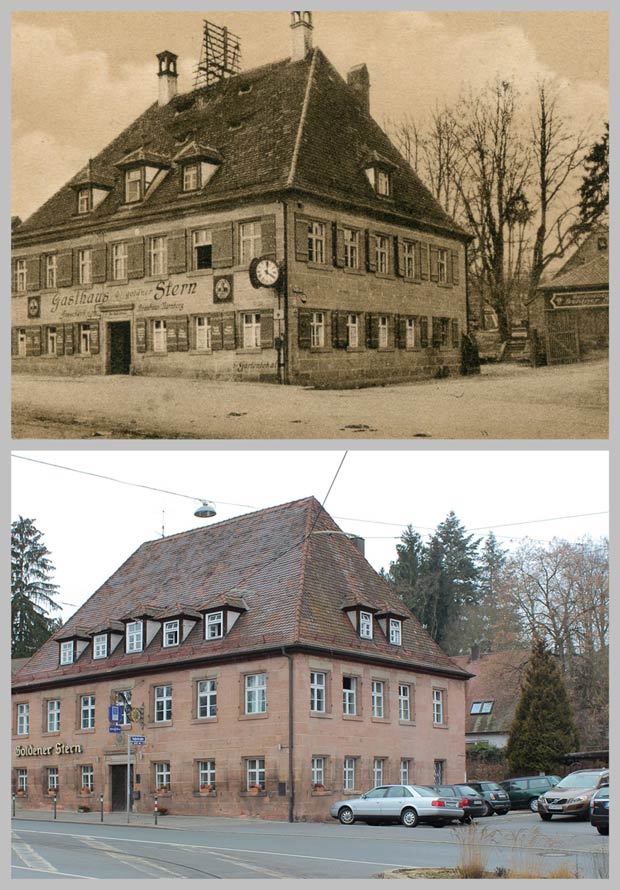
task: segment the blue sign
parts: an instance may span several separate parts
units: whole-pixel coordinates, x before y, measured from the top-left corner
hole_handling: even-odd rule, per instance
[[[119,723],[122,718],[122,713],[123,709],[121,705],[116,704],[109,707],[109,723]]]
[[[146,737],[144,736],[143,736],[134,735],[130,736],[130,741],[132,745],[142,745],[146,742]]]
[[[121,726],[117,724],[114,724],[109,726],[109,732],[112,733],[120,733],[121,731]]]

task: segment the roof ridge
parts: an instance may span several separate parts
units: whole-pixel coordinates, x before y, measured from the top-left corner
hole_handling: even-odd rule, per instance
[[[287,180],[287,187],[292,186],[295,177],[299,155],[300,154],[303,131],[305,126],[310,99],[311,86],[314,78],[314,74],[316,67],[316,62],[320,52],[316,46],[312,51],[312,58],[309,70],[304,99],[294,146],[289,173]]]
[[[299,594],[295,612],[294,630],[293,631],[295,642],[299,639],[300,634],[301,614],[302,603],[304,594],[306,567],[308,560],[308,553],[310,545],[310,539],[312,527],[310,521],[312,514],[312,502],[310,501],[308,505],[306,524],[302,548],[302,556],[300,570]],[[320,510],[324,508],[314,499],[318,505]],[[312,525],[314,525],[318,519],[318,514]]]

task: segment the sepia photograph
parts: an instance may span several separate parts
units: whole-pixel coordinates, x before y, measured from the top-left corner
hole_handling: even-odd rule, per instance
[[[215,11],[201,12],[18,11],[12,14],[11,316],[13,439],[392,440],[434,439],[605,440],[608,436],[609,275],[608,270],[608,14],[604,11]]]

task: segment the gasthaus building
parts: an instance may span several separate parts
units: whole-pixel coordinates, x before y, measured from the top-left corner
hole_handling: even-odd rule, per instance
[[[157,55],[159,99],[13,232],[12,335],[13,370],[45,374],[144,374],[340,385],[402,380],[459,372],[462,336],[466,331],[466,234],[439,206],[369,113],[369,72],[364,64],[352,68],[345,81],[319,49],[312,46],[312,13],[292,13],[292,57],[228,76],[181,94],[177,92],[177,55],[166,50]]]
[[[134,812],[151,812],[155,798],[172,813],[259,817],[294,821],[329,819],[330,802],[384,783],[463,781],[465,765],[465,685],[470,673],[450,660],[362,555],[363,541],[346,536],[313,497],[143,544],[13,677],[13,788],[26,807],[50,807],[53,794],[59,808],[98,807],[101,794],[107,811],[126,809],[128,735],[144,736],[144,744],[130,745],[131,801]],[[119,731],[110,732],[110,706],[126,700],[131,708],[121,710]]]

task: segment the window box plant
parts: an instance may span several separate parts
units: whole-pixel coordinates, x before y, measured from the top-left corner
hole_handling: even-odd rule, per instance
[[[321,792],[326,790],[325,786],[321,783],[314,783],[313,786],[313,790],[316,791]]]
[[[260,794],[263,789],[262,789],[260,785],[254,784],[255,785],[250,785],[248,790],[250,794],[255,795]]]
[[[204,784],[200,784],[200,792],[205,793],[209,793],[215,790],[213,785],[208,783],[202,783]]]

